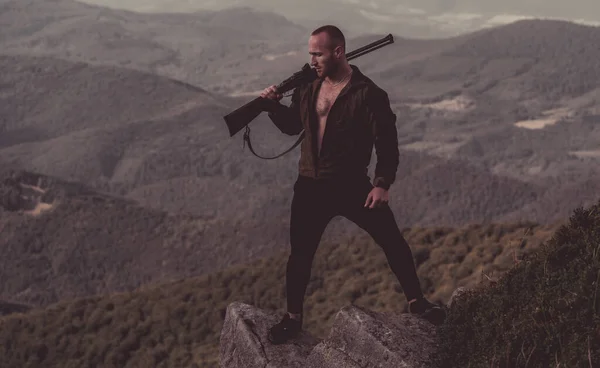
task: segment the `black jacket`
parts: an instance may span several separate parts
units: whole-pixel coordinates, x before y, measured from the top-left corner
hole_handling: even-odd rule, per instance
[[[299,162],[299,175],[315,178],[340,178],[364,176],[367,172],[374,146],[377,157],[373,185],[387,189],[395,181],[399,158],[399,154],[395,114],[391,109],[387,93],[366,76],[356,67],[352,65],[353,73],[347,85],[341,90],[328,115],[320,155],[317,155],[317,137],[318,119],[315,111],[316,95],[324,79],[318,78],[313,82],[296,88],[292,96],[292,101],[289,107],[279,103],[276,111],[269,112],[269,116],[273,123],[285,134],[296,135],[305,130],[305,137],[301,145],[301,156]]]

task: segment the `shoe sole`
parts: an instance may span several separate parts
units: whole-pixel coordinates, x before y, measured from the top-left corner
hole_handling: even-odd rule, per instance
[[[423,313],[420,317],[427,320],[435,325],[437,325],[441,324],[445,321],[446,317],[446,315],[445,311],[441,308],[437,307],[438,308],[433,308]]]
[[[287,340],[277,341],[273,340],[269,335],[268,340],[272,345],[279,345],[283,344],[287,342]]]
[[[285,337],[280,340],[277,340],[273,338],[270,332],[269,332],[267,336],[268,341],[272,344],[275,345],[279,345],[284,344],[296,338],[299,334],[299,333],[296,334],[292,336]]]

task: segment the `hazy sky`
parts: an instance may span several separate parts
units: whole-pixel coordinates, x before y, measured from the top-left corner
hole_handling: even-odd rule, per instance
[[[222,0],[81,0],[86,2],[113,7],[146,12],[189,12],[201,10],[219,10],[234,6],[246,6],[263,11],[272,11],[283,15],[292,21],[310,28],[325,22],[330,22],[345,28],[347,32],[357,34],[368,32],[389,32],[408,37],[428,37],[449,36],[487,26],[502,24],[527,17],[542,17],[571,20],[592,25],[600,25],[600,0],[410,0]]]

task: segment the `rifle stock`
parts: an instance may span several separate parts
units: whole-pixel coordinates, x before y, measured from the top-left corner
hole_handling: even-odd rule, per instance
[[[230,136],[231,137],[237,133],[264,111],[271,111],[278,102],[260,97],[258,97],[223,117],[228,127]],[[284,93],[295,88],[302,83],[309,83],[318,77],[316,73],[307,62],[301,70],[282,82],[277,87],[278,93]],[[347,60],[354,59],[386,45],[394,42],[392,34],[389,34],[383,38],[346,54]]]
[[[242,129],[264,111],[263,105],[265,100],[267,100],[262,97],[258,97],[253,100],[240,107],[227,115],[224,118],[229,130],[230,137],[234,135]]]
[[[258,97],[232,112],[224,117],[230,132],[230,136],[234,135],[256,118],[262,111],[272,111],[279,103],[270,99],[266,99],[261,97]],[[306,82],[310,82],[317,77],[316,73],[307,62],[300,71],[295,73],[277,86],[277,91],[280,93],[284,93],[295,88],[301,83]]]

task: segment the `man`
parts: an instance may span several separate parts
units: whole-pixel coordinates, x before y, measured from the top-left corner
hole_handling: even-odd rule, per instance
[[[270,119],[284,134],[297,135],[304,129],[306,138],[302,142],[298,178],[294,185],[294,195],[292,200],[290,231],[291,253],[288,260],[286,274],[287,312],[281,321],[269,330],[269,340],[276,345],[296,336],[302,329],[304,295],[310,278],[312,263],[324,230],[332,218],[339,215],[348,219],[366,231],[385,252],[390,267],[397,277],[409,302],[409,312],[422,316],[437,324],[445,318],[444,309],[426,300],[421,290],[410,248],[400,231],[388,203],[388,190],[395,180],[399,157],[396,125],[396,116],[391,109],[387,93],[345,59],[345,37],[337,27],[328,24],[312,32],[308,44],[311,64],[319,77],[313,82],[295,89],[290,107],[277,103],[275,109],[269,112]],[[262,90],[261,96],[278,102],[282,97],[274,85]],[[367,172],[374,145],[378,161],[372,185]]]

